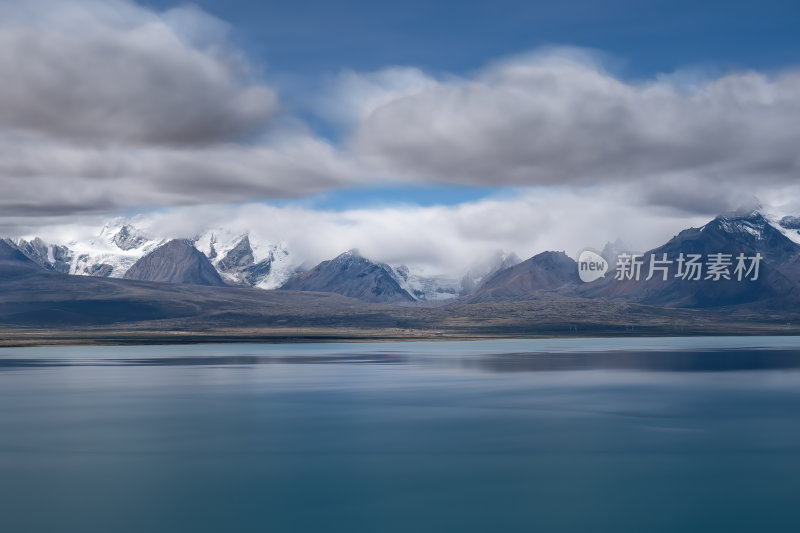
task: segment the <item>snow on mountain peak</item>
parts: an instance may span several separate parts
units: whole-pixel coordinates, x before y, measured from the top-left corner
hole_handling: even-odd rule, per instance
[[[741,233],[746,233],[752,235],[758,240],[763,240],[765,237],[765,230],[769,222],[759,211],[755,210],[745,214],[740,213],[725,215],[718,217],[708,224],[715,224],[725,231],[732,234]]]
[[[59,272],[76,275],[85,275],[107,277],[122,277],[128,269],[141,257],[158,247],[162,241],[149,238],[143,232],[131,225],[123,218],[116,218],[105,224],[95,236],[84,240],[71,240],[67,243],[47,243],[38,237],[17,239],[16,244],[27,256],[45,268]]]
[[[460,283],[458,279],[445,276],[428,276],[418,273],[414,273],[405,265],[401,265],[397,267],[388,267],[393,276],[400,286],[417,300],[427,301],[444,300],[451,299],[459,296]]]
[[[482,261],[475,263],[462,278],[445,275],[431,275],[427,273],[423,269],[411,268],[404,264],[397,266],[389,267],[394,277],[401,287],[418,300],[425,301],[439,301],[451,299],[470,294],[484,281],[496,272],[522,262],[516,254],[498,250]]]
[[[798,244],[800,244],[800,217],[789,215],[785,215],[781,216],[776,214],[767,214],[765,217],[773,227],[789,239]]]
[[[129,224],[125,224],[115,233],[111,240],[122,250],[126,251],[140,247],[147,243],[150,239],[141,232]]]
[[[207,256],[223,278],[232,283],[266,289],[274,289],[284,284],[295,271],[295,260],[283,242],[271,242],[260,237],[255,231],[236,231],[225,228],[216,228],[206,231],[193,239],[196,248]]]

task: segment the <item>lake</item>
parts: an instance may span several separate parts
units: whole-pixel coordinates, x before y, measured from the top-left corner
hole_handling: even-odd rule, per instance
[[[721,337],[717,338],[561,339],[455,342],[99,347],[57,347],[0,349],[0,532],[249,532],[253,531],[400,532],[540,531],[545,532],[707,532],[800,531],[800,339],[795,337]]]

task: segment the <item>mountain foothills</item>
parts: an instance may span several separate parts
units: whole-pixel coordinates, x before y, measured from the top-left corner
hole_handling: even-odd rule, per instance
[[[588,284],[580,281],[577,262],[563,252],[545,251],[521,262],[514,254],[497,253],[461,277],[425,277],[403,265],[393,266],[371,261],[354,249],[305,269],[283,244],[261,241],[253,234],[214,230],[190,239],[156,240],[128,223],[109,224],[90,242],[48,243],[38,238],[0,240],[0,324],[5,328],[67,327],[174,328],[383,328],[428,331],[432,328],[458,334],[535,334],[619,331],[697,332],[772,331],[793,328],[800,314],[800,219],[794,217],[774,218],[757,212],[720,216],[701,227],[684,230],[663,245],[642,254],[638,279],[617,275],[620,242],[606,246],[604,254],[611,268],[604,277]],[[728,275],[688,277],[681,273],[683,256],[709,257],[726,253]],[[746,277],[734,269],[739,256],[751,259]],[[753,258],[761,259],[754,271]]]

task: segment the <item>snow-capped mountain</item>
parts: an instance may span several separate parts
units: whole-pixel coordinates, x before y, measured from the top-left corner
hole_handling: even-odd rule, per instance
[[[24,239],[18,239],[11,242],[31,260],[49,270],[67,274],[71,273],[71,266],[72,256],[70,251],[66,246],[50,245],[46,243],[41,239],[37,237],[28,241]]]
[[[516,254],[502,251],[497,251],[484,260],[475,263],[461,278],[444,275],[427,275],[423,272],[414,270],[403,264],[395,267],[391,267],[394,277],[403,288],[416,299],[422,301],[441,301],[469,295],[479,288],[483,283],[495,273],[520,263],[521,259]]]
[[[158,248],[165,240],[153,238],[128,223],[125,219],[117,218],[104,225],[97,236],[83,241],[72,241],[65,243],[47,243],[36,236],[27,240],[23,238],[14,241],[21,251],[32,260],[46,269],[68,274],[121,278],[130,267],[140,258]]]
[[[499,251],[468,269],[464,276],[432,275],[408,265],[391,266],[367,260],[353,252],[321,264],[303,279],[299,274],[304,258],[294,256],[283,242],[261,238],[257,231],[234,230],[221,227],[195,235],[186,241],[205,256],[226,284],[267,289],[281,288],[295,281],[306,290],[323,290],[334,287],[331,291],[379,301],[399,300],[443,301],[473,294],[497,273],[517,265],[522,261],[514,254]],[[48,242],[36,236],[27,236],[9,241],[33,262],[49,270],[66,274],[121,278],[139,260],[180,235],[154,235],[143,228],[153,228],[140,219],[115,218],[99,229],[95,235],[67,242]],[[679,243],[689,249],[705,242],[704,252],[710,252],[712,245],[748,251],[761,251],[765,256],[765,278],[771,266],[785,278],[791,280],[800,275],[800,254],[794,254],[800,243],[800,217],[771,215],[755,211],[720,216],[702,227],[682,232],[678,241],[668,243],[671,251]],[[617,253],[626,248],[618,241],[606,245],[603,252],[613,270]],[[350,278],[355,270],[369,277],[367,286]],[[637,301],[661,304],[665,302],[648,293]],[[697,300],[688,292],[681,300],[669,301],[670,306]],[[621,288],[603,296],[626,297]],[[354,269],[337,267],[346,260],[354,265]],[[689,289],[684,283],[675,290]],[[732,297],[718,301],[739,301]],[[777,282],[769,287],[784,286]]]
[[[66,242],[48,243],[38,237],[30,237],[13,240],[14,244],[29,258],[46,269],[68,274],[120,278],[139,260],[177,236],[154,237],[130,220],[121,217],[108,221],[94,237]],[[267,289],[277,289],[285,284],[300,271],[301,261],[293,256],[285,244],[260,238],[255,231],[234,231],[221,227],[205,231],[189,239],[197,249],[206,256],[224,281],[229,284]],[[376,263],[385,268],[404,291],[421,301],[442,301],[470,294],[487,278],[496,272],[521,262],[517,255],[498,251],[487,259],[474,265],[463,277],[427,274],[404,265],[392,266]]]
[[[650,278],[618,280],[611,276],[580,287],[579,292],[585,297],[597,297],[632,301],[638,303],[668,307],[710,307],[727,306],[758,302],[774,305],[794,305],[800,298],[800,245],[787,236],[788,229],[774,223],[774,217],[768,217],[757,211],[748,213],[724,215],[717,217],[700,228],[691,228],[684,230],[663,245],[643,254],[641,272],[648,272],[652,257],[674,260],[681,254],[696,254],[705,260],[713,254],[729,254],[733,259],[738,253],[748,257],[761,256],[758,279],[742,282],[732,275],[724,278],[711,279],[706,275],[695,279],[676,276],[675,272],[665,277],[657,275]]]
[[[413,273],[406,264],[395,267],[389,267],[394,278],[405,291],[412,295],[415,299],[425,301],[447,300],[459,296],[460,286],[459,279],[445,276],[425,276],[418,273]]]
[[[194,239],[195,247],[206,255],[223,278],[230,283],[266,289],[276,289],[285,283],[296,270],[293,257],[283,243],[272,243],[259,239],[252,232],[236,233],[221,228],[205,232]]]
[[[38,237],[19,238],[11,241],[31,260],[49,270],[67,274],[121,278],[139,260],[157,249],[172,238],[155,238],[126,218],[115,218],[103,226],[95,236],[85,239],[59,243],[48,243]],[[220,228],[205,232],[191,239],[195,247],[206,256],[223,279],[230,284],[249,286],[265,289],[274,289],[286,282],[296,269],[292,256],[283,243],[274,243],[258,238],[251,232],[235,232]]]

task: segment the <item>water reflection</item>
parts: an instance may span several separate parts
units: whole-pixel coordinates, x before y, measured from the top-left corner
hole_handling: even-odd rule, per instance
[[[655,372],[719,372],[765,370],[794,369],[800,368],[800,350],[725,350],[720,351],[607,352],[597,353],[543,354],[520,353],[464,359],[462,363],[464,367],[475,368],[491,372],[528,372],[586,370],[631,370]]]
[[[439,367],[454,367],[486,372],[532,372],[598,370],[632,370],[652,372],[718,372],[772,370],[790,370],[800,368],[800,348],[753,347],[720,349],[612,350],[578,351],[574,350],[486,353],[457,349],[450,352],[415,350],[416,346],[412,343],[404,350],[386,350],[377,345],[362,346],[356,351],[337,350],[330,353],[328,345],[319,345],[314,348],[317,353],[281,353],[281,348],[270,347],[268,354],[213,353],[217,348],[204,345],[193,347],[194,352],[168,356],[169,349],[164,347],[140,347],[136,349],[144,354],[128,358],[123,352],[131,348],[106,348],[88,357],[86,353],[71,355],[61,353],[59,357],[44,357],[33,354],[27,357],[0,356],[0,371],[27,368],[72,367],[88,366],[93,367],[170,367],[191,366],[212,367],[268,365],[409,365]],[[57,353],[60,348],[50,348]]]

